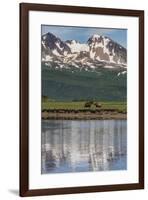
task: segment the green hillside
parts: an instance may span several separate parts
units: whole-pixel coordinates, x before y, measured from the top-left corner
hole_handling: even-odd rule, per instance
[[[92,99],[100,101],[126,101],[126,74],[119,76],[117,76],[121,69],[117,70],[114,70],[101,68],[96,72],[89,72],[82,70],[83,71],[76,70],[72,72],[71,70],[59,70],[51,69],[45,66],[42,66],[42,96],[46,96],[50,99],[54,99],[56,101],[68,101],[87,100]]]

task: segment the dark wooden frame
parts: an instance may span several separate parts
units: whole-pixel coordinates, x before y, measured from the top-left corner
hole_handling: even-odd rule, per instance
[[[27,196],[48,195],[63,194],[78,193],[97,192],[114,191],[119,190],[123,190],[144,189],[144,11],[138,10],[130,10],[116,9],[100,8],[84,7],[56,5],[36,4],[21,3],[20,6],[20,196],[24,197]],[[123,16],[130,16],[139,18],[139,183],[125,184],[93,186],[61,188],[41,189],[29,190],[29,114],[29,57],[28,52],[29,42],[28,38],[29,12],[30,10],[37,11],[49,11],[69,13],[75,13],[98,14],[108,15]]]

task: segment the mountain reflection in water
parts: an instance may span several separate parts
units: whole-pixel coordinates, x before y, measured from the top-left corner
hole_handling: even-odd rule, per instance
[[[96,171],[121,170],[126,170],[127,166],[127,120],[84,120],[86,121],[78,120],[42,120],[42,128],[41,161],[41,174],[54,173],[79,172]]]

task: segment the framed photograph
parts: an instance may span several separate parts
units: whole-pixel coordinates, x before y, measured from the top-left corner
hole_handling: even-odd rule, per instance
[[[144,11],[138,10],[128,10],[104,8],[84,7],[21,3],[20,6],[20,196],[52,195],[61,194],[95,192],[140,189],[144,189]]]

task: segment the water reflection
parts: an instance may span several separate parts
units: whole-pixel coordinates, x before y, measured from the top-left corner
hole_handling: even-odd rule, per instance
[[[42,159],[42,174],[47,173],[55,173],[62,172],[60,173],[71,172],[98,171],[113,170],[125,170],[127,164],[126,162],[127,158],[126,154],[127,146],[127,124],[126,120],[88,120],[84,121],[72,120],[43,120],[42,123]]]

